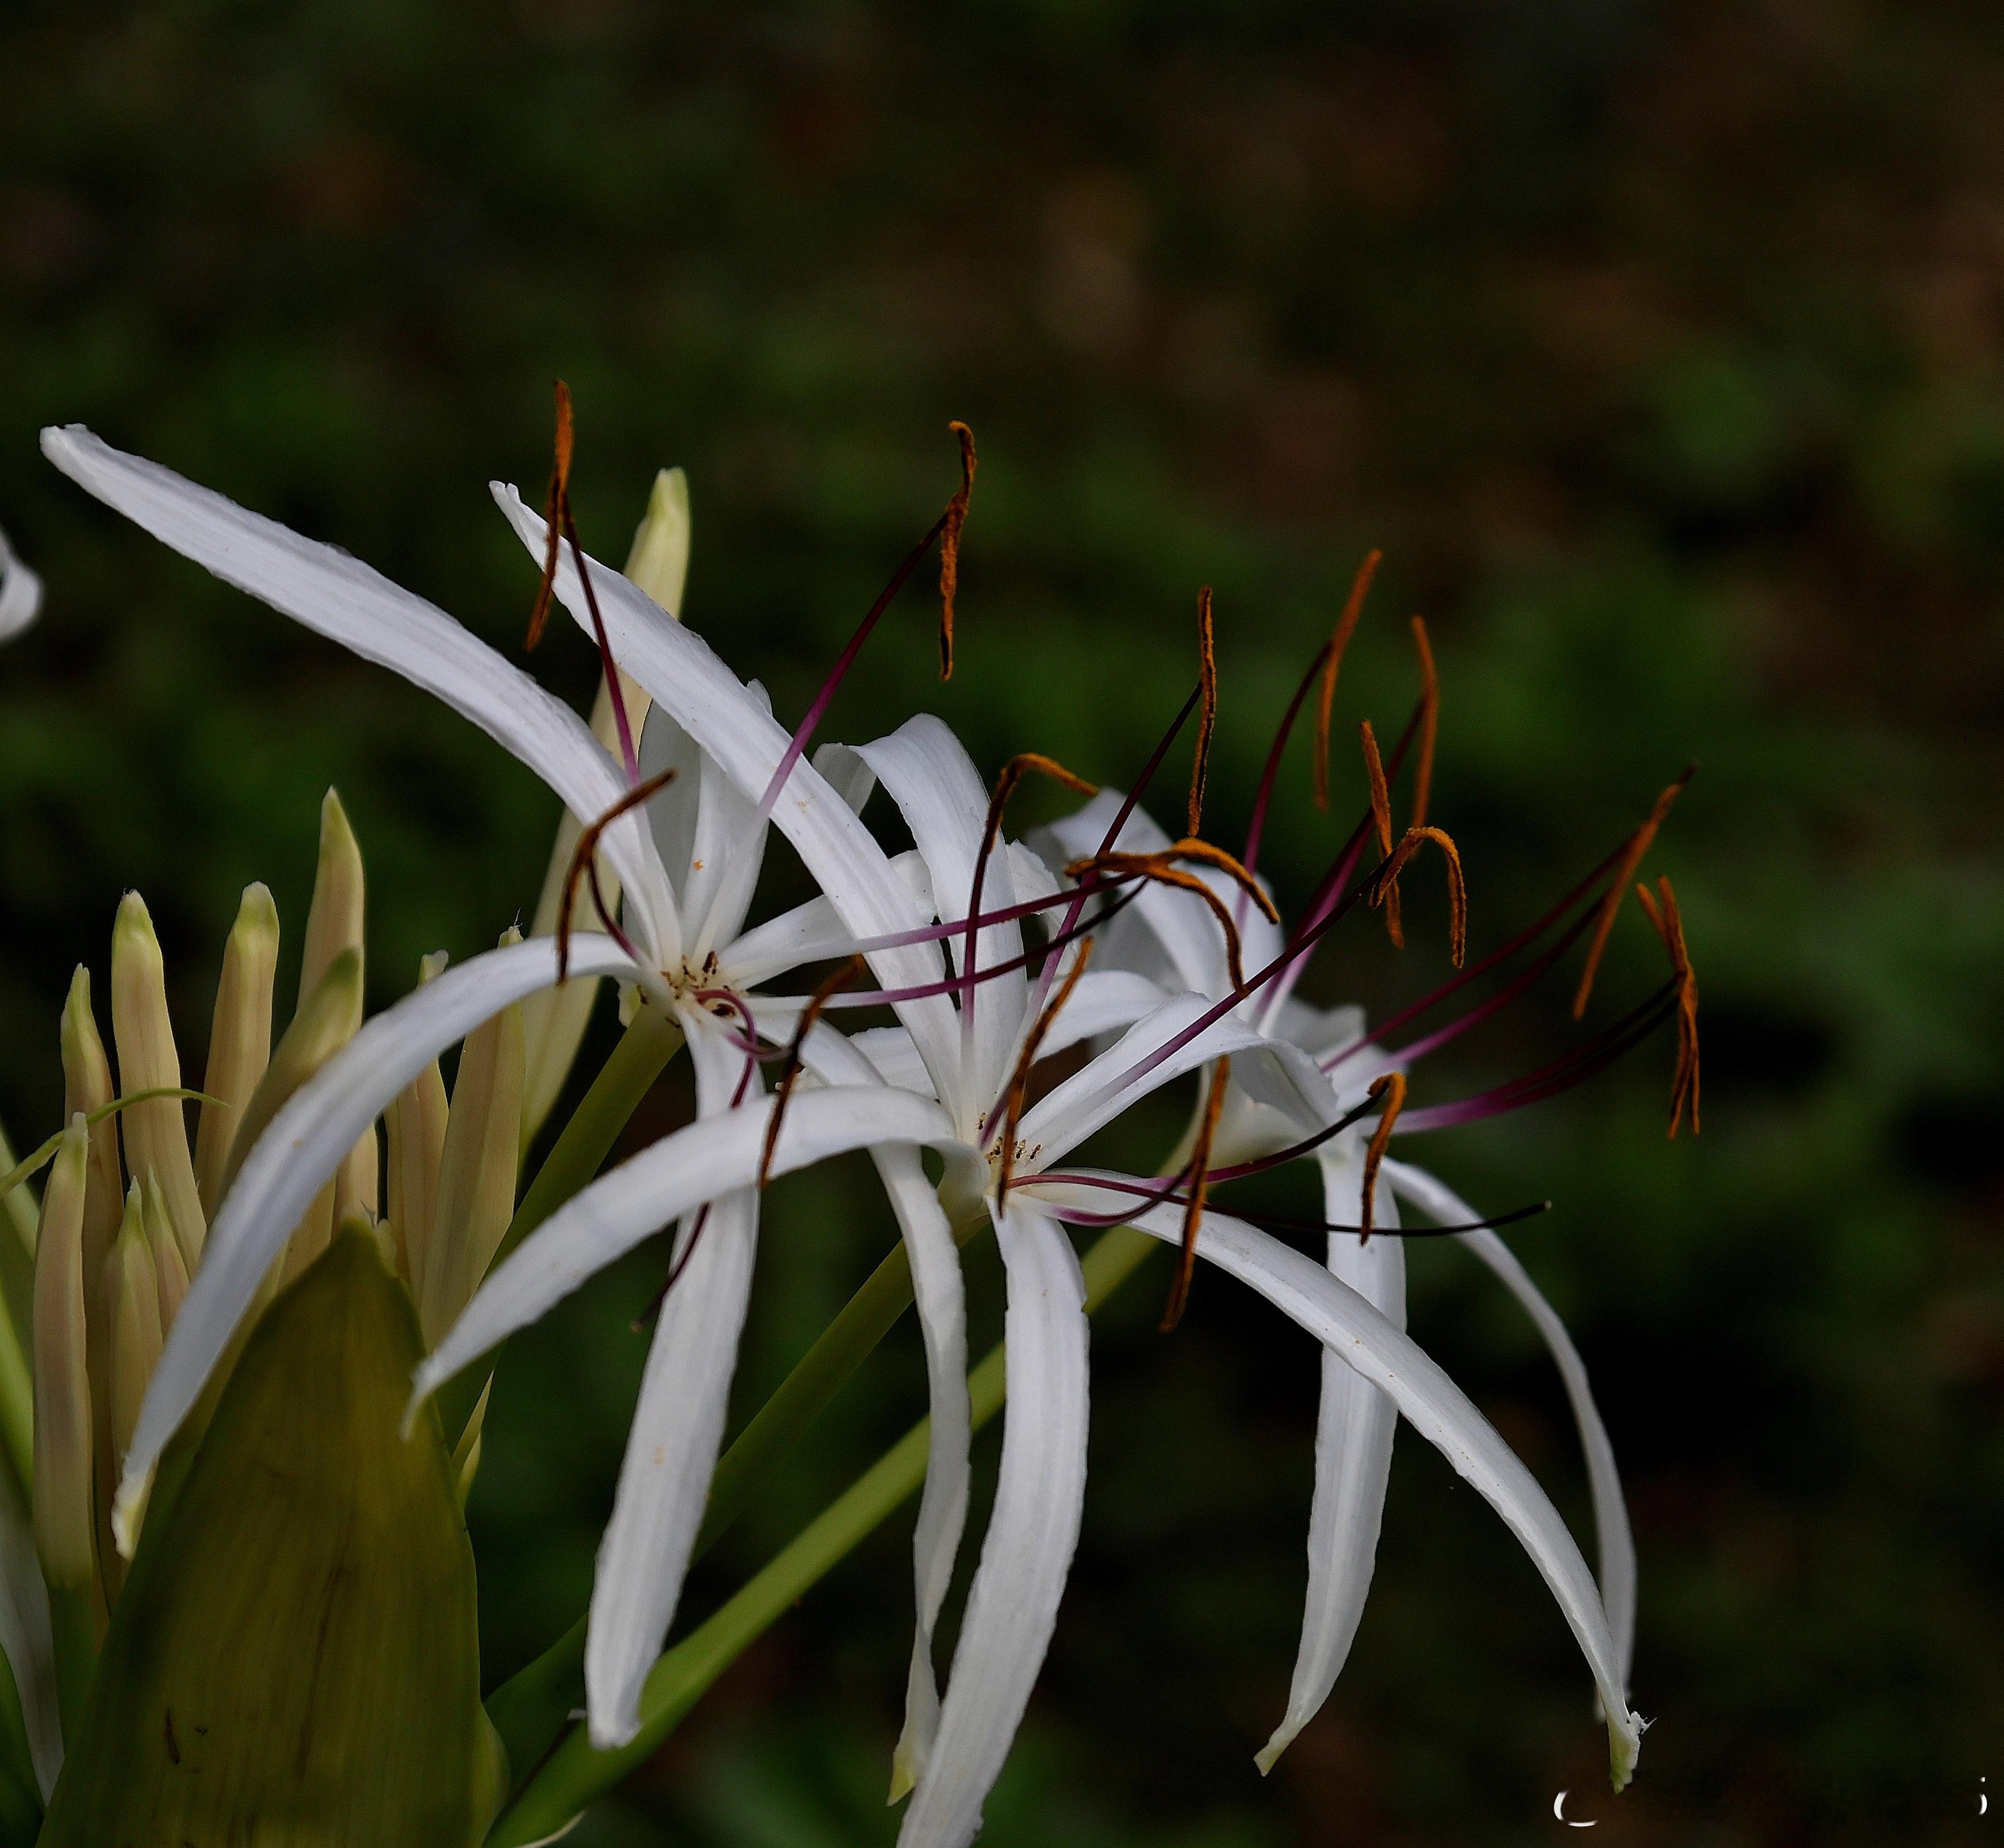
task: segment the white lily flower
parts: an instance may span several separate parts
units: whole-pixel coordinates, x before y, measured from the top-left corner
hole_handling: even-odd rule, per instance
[[[773,1146],[769,1172],[781,1172],[847,1148],[937,1150],[946,1163],[941,1192],[958,1223],[984,1212],[993,1220],[1009,1280],[1007,1336],[1010,1381],[1001,1482],[944,1701],[933,1713],[929,1640],[965,1507],[964,1412],[952,1432],[960,1456],[942,1441],[948,1399],[936,1373],[931,1470],[918,1526],[920,1622],[899,1775],[916,1787],[900,1840],[911,1845],[970,1841],[1046,1648],[1079,1526],[1088,1402],[1082,1285],[1061,1223],[1126,1218],[1090,1210],[1104,1188],[1155,1200],[1161,1185],[1128,1177],[1059,1173],[1056,1165],[1133,1103],[1175,1077],[1228,1056],[1251,1094],[1305,1138],[1325,1125],[1329,1087],[1309,1058],[1192,993],[1172,996],[1134,977],[1082,975],[1072,992],[1095,997],[1077,1024],[1088,1033],[1126,1027],[1116,1044],[1017,1117],[1024,1048],[1053,1049],[1073,1036],[1063,1006],[1047,1023],[1012,975],[1021,940],[1012,918],[1018,859],[991,855],[977,934],[986,978],[950,1034],[924,1043],[902,1027],[847,1041],[822,1024],[805,1037],[804,1059],[825,1086],[793,1099]],[[1198,1247],[1260,1288],[1407,1409],[1522,1536],[1578,1636],[1612,1720],[1617,1779],[1626,1780],[1639,1728],[1620,1698],[1617,1655],[1591,1577],[1550,1503],[1466,1399],[1368,1300],[1323,1271],[1312,1290],[1298,1276],[1305,1262],[1250,1227]],[[577,1195],[496,1271],[419,1377],[421,1393],[443,1382],[682,1211],[757,1181],[774,1104],[762,1099],[663,1140]],[[979,780],[943,725],[924,717],[855,754],[885,784],[909,824],[956,952],[969,909],[951,895],[969,890],[986,825]],[[878,1058],[915,1075],[907,1088],[882,1083]],[[948,1254],[935,1227],[933,1247],[946,1274]],[[1159,1230],[1160,1209],[1135,1223]]]
[[[1266,1772],[1328,1697],[1354,1641],[1372,1577],[1396,1421],[1393,1402],[1331,1355],[1325,1356],[1309,1545],[1309,1577],[1302,1633],[1286,1714],[1257,1759]],[[1232,1012],[1330,1066],[1325,1076],[1338,1116],[1369,1108],[1369,1082],[1400,1062],[1365,1043],[1361,1009],[1309,1009],[1274,983],[1243,994],[1232,978],[1222,934],[1210,916],[1171,887],[1147,887],[1109,933],[1111,955],[1150,974],[1171,969],[1175,979],[1215,1000],[1237,994]],[[1452,1235],[1494,1272],[1525,1307],[1561,1369],[1587,1462],[1599,1542],[1599,1581],[1624,1695],[1632,1650],[1637,1581],[1634,1543],[1610,1440],[1578,1353],[1558,1316],[1496,1231],[1478,1223]],[[1400,1238],[1333,1229],[1327,1233],[1327,1267],[1402,1328],[1406,1317],[1403,1251]],[[1443,1225],[1469,1225],[1481,1217],[1420,1167],[1386,1161],[1374,1183],[1375,1222],[1388,1230],[1397,1227],[1396,1199],[1403,1195]],[[1367,1123],[1361,1122],[1311,1151],[1323,1171],[1325,1218],[1337,1228],[1356,1220],[1361,1197]],[[1237,906],[1245,965],[1263,970],[1283,956],[1284,933],[1226,880],[1198,868],[1222,904]],[[1062,859],[1072,863],[1095,853],[1114,820],[1122,799],[1106,791],[1047,831]],[[1260,1153],[1292,1139],[1242,1097],[1227,1110],[1214,1150],[1224,1159]],[[1121,826],[1117,845],[1134,852],[1163,853],[1172,847],[1168,834],[1137,807]]]

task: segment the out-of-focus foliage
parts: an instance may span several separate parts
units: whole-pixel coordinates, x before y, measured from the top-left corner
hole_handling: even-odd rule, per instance
[[[42,626],[0,663],[0,1112],[24,1139],[55,1123],[55,1010],[79,954],[101,964],[120,890],[145,891],[167,947],[186,1048],[201,1043],[212,971],[242,884],[271,880],[296,946],[311,873],[314,802],[337,781],[370,856],[372,991],[379,1004],[414,977],[418,955],[468,954],[534,900],[552,804],[483,739],[121,528],[40,463],[33,432],[86,422],[318,536],[335,539],[514,646],[533,577],[485,499],[547,468],[549,381],[576,390],[585,537],[617,558],[657,465],[688,469],[697,519],[687,611],[797,715],[846,632],[955,478],[949,417],[979,432],[983,462],[963,563],[960,670],[934,684],[927,611],[915,593],[895,614],[829,718],[857,737],[931,705],[990,765],[1035,747],[1097,778],[1130,774],[1188,683],[1200,581],[1217,586],[1225,707],[1210,815],[1233,842],[1271,724],[1370,544],[1387,549],[1375,607],[1339,691],[1339,759],[1360,713],[1395,724],[1413,687],[1403,618],[1434,622],[1446,688],[1437,814],[1468,861],[1477,943],[1496,943],[1596,856],[1695,757],[1701,773],[1662,850],[1694,939],[1707,1009],[1706,1134],[1666,1146],[1668,1052],[1426,1155],[1479,1201],[1557,1209],[1512,1235],[1578,1332],[1627,1472],[1643,1556],[1637,1699],[1658,1717],[1638,1782],[1617,1804],[1570,1643],[1530,1572],[1480,1504],[1421,1445],[1404,1445],[1358,1653],[1329,1710],[1263,1785],[1249,1760],[1282,1705],[1302,1581],[1314,1359],[1215,1279],[1173,1339],[1153,1333],[1158,1276],[1116,1304],[1098,1334],[1093,1477],[1080,1566],[1024,1741],[993,1806],[990,1840],[1124,1846],[1545,1839],[1570,1786],[1570,1815],[1604,1818],[1597,1842],[1974,1840],[1980,1778],[2004,1776],[2004,853],[1999,853],[1999,667],[2004,667],[2004,25],[1992,9],[1855,4],[222,5],[219,0],[12,9],[0,24],[0,515],[48,586]],[[881,1809],[907,1642],[909,1523],[887,1528],[721,1686],[591,1839],[758,1847],[888,1839]],[[530,1654],[581,1605],[659,1258],[522,1340],[503,1373],[472,1512],[490,1676]],[[1583,1519],[1585,1496],[1557,1385],[1528,1326],[1452,1251],[1418,1250],[1413,1321]],[[887,1242],[868,1188],[839,1174],[776,1188],[744,1402],[774,1380]],[[916,1355],[897,1342],[699,1579],[698,1606],[783,1542],[920,1400]],[[1439,968],[1442,933],[1423,869],[1402,960],[1360,927],[1325,961],[1322,990],[1383,1009]],[[1556,994],[1424,1083],[1441,1097],[1548,1055],[1571,1032]],[[1298,899],[1337,825],[1293,758],[1264,864]],[[1658,976],[1652,944],[1632,917],[1599,1017]],[[581,702],[590,664],[555,636],[537,670]],[[688,1107],[672,1083],[636,1133]]]

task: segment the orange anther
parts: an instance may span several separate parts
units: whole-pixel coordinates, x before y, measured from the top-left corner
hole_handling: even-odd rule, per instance
[[[1221,1056],[1214,1065],[1187,1174],[1189,1178],[1185,1202],[1179,1265],[1159,1331],[1164,1334],[1174,1331],[1186,1307],[1194,1268],[1197,1243],[1207,1192],[1207,1171],[1210,1150],[1229,1079],[1231,1059]]]
[[[1381,551],[1374,548],[1365,557],[1356,573],[1347,600],[1325,653],[1319,693],[1313,760],[1314,792],[1316,807],[1326,811],[1329,805],[1329,735],[1333,699],[1341,660],[1358,624],[1368,589],[1383,556]]]
[[[1648,817],[1632,835],[1611,880],[1592,937],[1572,1010],[1575,1020],[1583,1016],[1611,929],[1630,881],[1680,792],[1695,773],[1694,765],[1660,793]]]
[[[1668,1132],[1669,1139],[1676,1138],[1687,1102],[1690,1108],[1694,1136],[1700,1133],[1700,1060],[1697,1025],[1698,992],[1689,955],[1680,910],[1668,876],[1659,875],[1659,904],[1652,899],[1646,887],[1638,884],[1635,888],[1638,899],[1670,954],[1678,985],[1678,1054],[1673,1090],[1673,1114]]]
[[[1368,1145],[1364,1167],[1360,1213],[1360,1244],[1368,1241],[1373,1229],[1375,1190],[1381,1164],[1407,1094],[1407,1079],[1404,1073],[1394,1071],[1373,1080],[1367,1094],[1372,1099],[1386,1099],[1379,1119]]]
[[[1215,729],[1217,701],[1212,590],[1206,584],[1198,592],[1200,707],[1187,810],[1186,835],[1194,837],[1200,833],[1203,805],[1207,779],[1208,761]]]
[[[1438,726],[1439,689],[1436,667],[1424,620],[1416,614],[1410,621],[1421,674],[1422,688],[1418,747],[1411,826],[1424,825],[1428,810]]]
[[[940,535],[941,554],[940,591],[942,605],[939,637],[941,681],[950,679],[953,665],[954,624],[960,540],[969,506],[977,461],[974,436],[968,425],[955,420],[948,426],[959,442],[962,469],[962,485],[950,499],[942,520]]]
[[[531,652],[538,646],[546,625],[564,527],[569,523],[568,484],[574,447],[574,422],[571,396],[566,383],[559,378],[555,384],[555,424],[554,462],[545,505],[546,549],[542,572],[524,646]]]

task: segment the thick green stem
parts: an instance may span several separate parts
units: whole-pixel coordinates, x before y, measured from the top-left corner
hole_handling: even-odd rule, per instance
[[[50,1586],[49,1599],[59,1709],[65,1740],[73,1741],[81,1737],[85,1709],[98,1654],[98,1623],[94,1587]]]
[[[661,1657],[650,1672],[641,1698],[641,1731],[628,1745],[608,1752],[594,1750],[583,1729],[574,1728],[530,1779],[489,1836],[488,1848],[521,1848],[548,1838],[649,1758],[726,1668],[783,1612],[916,1490],[924,1478],[930,1425],[922,1420],[775,1559],[702,1626]],[[1089,1313],[1136,1270],[1154,1242],[1129,1227],[1116,1227],[1103,1235],[1083,1262]],[[973,1428],[979,1429],[1002,1405],[1005,1384],[1005,1350],[998,1344],[969,1374],[969,1386]]]

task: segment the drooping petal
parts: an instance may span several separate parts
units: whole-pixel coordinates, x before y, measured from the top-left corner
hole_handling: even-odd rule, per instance
[[[988,793],[963,747],[943,722],[931,714],[919,714],[892,733],[856,748],[898,806],[930,873],[937,917],[944,924],[966,919],[989,804]],[[984,981],[962,1004],[972,1006],[971,1056],[959,1084],[944,1096],[966,1122],[991,1100],[1008,1074],[1027,1003],[1027,977],[1021,969]],[[1021,957],[1021,927],[1011,922],[984,928],[978,933],[976,961],[979,968],[1007,964]],[[981,904],[984,911],[1009,908],[1017,898],[1007,852],[991,853],[984,871]],[[953,968],[961,973],[964,940],[957,934],[948,940]]]
[[[420,1399],[513,1331],[536,1320],[594,1273],[685,1213],[755,1180],[773,1102],[765,1098],[688,1125],[611,1170],[557,1211],[491,1274],[451,1332],[415,1376],[415,1398]],[[789,1101],[770,1171],[779,1174],[839,1153],[884,1142],[943,1146],[956,1140],[951,1125],[937,1104],[906,1091],[874,1086],[801,1091]]]
[[[450,617],[336,548],[310,541],[155,464],[116,451],[79,425],[44,430],[41,444],[50,460],[89,492],[211,572],[368,659],[390,667],[459,711],[539,774],[581,820],[594,820],[620,799],[625,788],[615,765],[576,714]],[[665,956],[679,954],[673,900],[636,815],[608,829],[603,849],[640,911],[653,946]]]
[[[639,1694],[673,1619],[717,1456],[755,1258],[760,1195],[748,1185],[720,1195],[704,1213],[683,1215],[675,1256],[686,1265],[661,1302],[612,1510],[597,1555],[584,1657],[590,1738],[602,1750],[627,1745],[639,1728]],[[685,1009],[685,1031],[698,1086],[699,1125],[728,1110],[744,1062],[706,1016]]]
[[[39,612],[42,594],[41,580],[13,552],[4,532],[0,532],[0,643],[12,639],[30,625]]]
[[[298,1220],[366,1128],[438,1054],[504,1007],[555,980],[555,947],[548,939],[534,939],[475,957],[429,982],[395,1006],[369,1021],[296,1091],[272,1118],[234,1177],[147,1394],[125,1463],[113,1516],[121,1550],[128,1552],[136,1535],[133,1527],[159,1454],[200,1394]],[[573,940],[570,967],[580,976],[632,973],[633,965],[614,943],[595,933]]]
[[[760,799],[788,750],[789,736],[700,637],[671,620],[620,574],[588,559],[597,604],[622,663],[681,723],[741,790]],[[807,762],[794,768],[771,815],[856,937],[875,938],[925,923],[881,847],[842,796]],[[950,999],[937,996],[899,1005],[898,1012],[937,1076],[957,1059],[957,1026]],[[903,989],[937,982],[944,965],[936,946],[923,943],[871,953],[871,964],[885,988]],[[494,496],[531,556],[540,563],[545,552],[545,525],[513,489],[496,483]],[[555,588],[560,601],[581,625],[590,621],[574,563],[567,550],[560,556]]]
[[[933,1747],[899,1836],[900,1848],[965,1848],[979,1831],[983,1804],[1007,1755],[1046,1651],[1077,1537],[1084,1498],[1088,1408],[1088,1334],[1082,1276],[1067,1237],[1057,1223],[1032,1206],[1014,1201],[997,1217],[997,1241],[1007,1269],[1007,1413],[995,1503],[972,1587]]]
[[[1329,1082],[1298,1049],[1268,1039],[1238,1018],[1228,1014],[1186,1039],[1182,1036],[1213,1005],[1206,997],[1192,992],[1175,997],[1142,1017],[1112,1046],[1052,1090],[1023,1116],[1019,1134],[1026,1145],[1042,1146],[1046,1164],[1073,1148],[1151,1090],[1223,1055],[1233,1057],[1233,1081],[1257,1101],[1281,1111],[1305,1135],[1330,1118]]]
[[[1558,1368],[1575,1416],[1586,1463],[1596,1521],[1602,1596],[1615,1643],[1624,1691],[1631,1664],[1637,1603],[1637,1566],[1634,1541],[1611,1441],[1597,1408],[1583,1362],[1560,1318],[1505,1242],[1494,1231],[1486,1229],[1456,1235],[1498,1276],[1529,1313]],[[1383,1165],[1383,1175],[1396,1190],[1442,1223],[1464,1223],[1482,1216],[1424,1170],[1389,1159]]]
[[[1381,1525],[1397,1415],[1394,1402],[1326,1347],[1323,1354],[1314,1490],[1309,1536],[1309,1578],[1302,1630],[1285,1714],[1256,1760],[1265,1773],[1326,1699],[1347,1657],[1369,1591]],[[1333,1232],[1327,1237],[1327,1269],[1402,1329],[1406,1326],[1403,1241],[1396,1236],[1378,1236],[1363,1242],[1352,1232]],[[1354,1135],[1341,1139],[1321,1157],[1326,1219],[1343,1222],[1353,1219],[1359,1201],[1363,1168]],[[1375,1213],[1379,1225],[1395,1229],[1398,1220],[1390,1190],[1381,1174],[1375,1189]]]
[[[1610,1732],[1611,1777],[1617,1790],[1628,1783],[1638,1750],[1643,1722],[1626,1706],[1617,1650],[1596,1583],[1568,1529],[1533,1475],[1437,1363],[1361,1295],[1312,1260],[1262,1231],[1219,1212],[1207,1212],[1198,1237],[1199,1255],[1251,1286],[1395,1400],[1403,1415],[1500,1514],[1545,1579],[1592,1673]],[[1150,1208],[1127,1222],[1168,1244],[1179,1244],[1184,1234],[1180,1207]],[[1035,1188],[1041,1198],[1102,1212],[1105,1196],[1096,1190],[1053,1184]]]
[[[903,1731],[894,1755],[891,1800],[895,1802],[913,1787],[929,1758],[940,1712],[933,1656],[933,1634],[950,1584],[965,1524],[969,1479],[970,1409],[966,1380],[966,1332],[963,1278],[952,1230],[914,1147],[879,1144],[871,1151],[899,1227],[912,1272],[916,1306],[926,1353],[930,1405],[927,1468],[914,1535],[916,1626]],[[811,1034],[803,1050],[808,1071],[824,1085],[867,1085],[873,1074],[859,1041],[822,1027]]]

